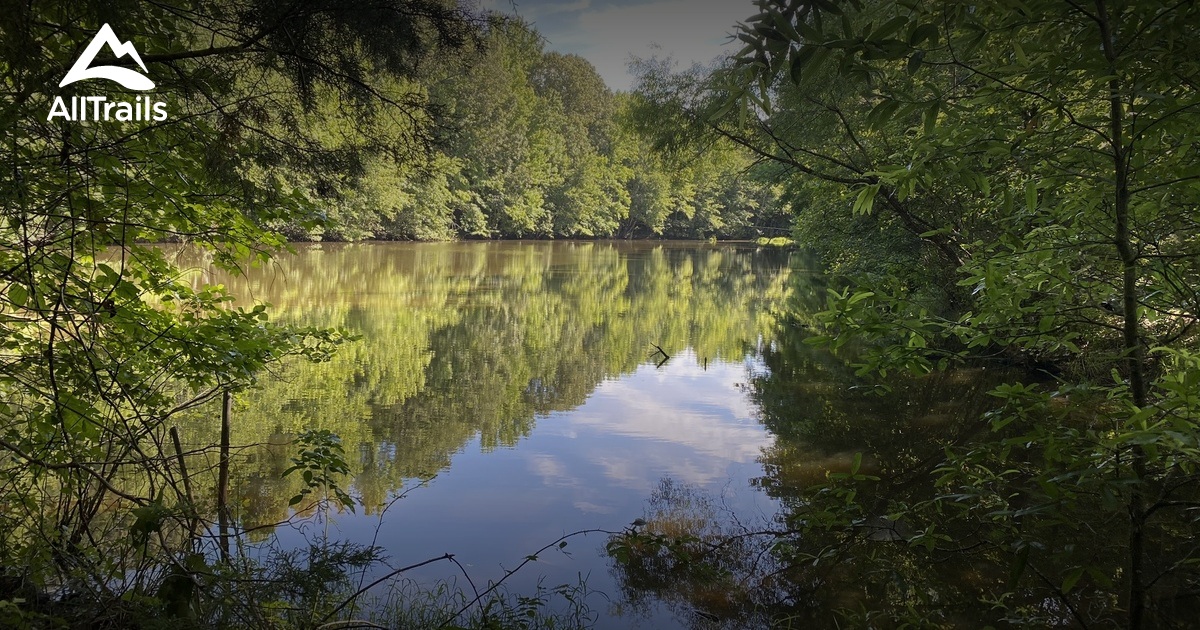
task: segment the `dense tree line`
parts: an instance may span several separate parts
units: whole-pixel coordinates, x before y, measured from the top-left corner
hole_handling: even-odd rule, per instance
[[[545,50],[540,33],[518,20],[494,14],[480,31],[480,46],[441,58],[404,89],[429,103],[437,114],[418,123],[432,137],[427,151],[419,155],[369,151],[363,178],[352,182],[324,182],[310,187],[313,201],[328,212],[319,225],[277,224],[293,238],[343,240],[386,239],[662,237],[671,238],[749,238],[786,235],[790,219],[777,187],[756,172],[750,152],[722,140],[669,155],[654,150],[638,123],[642,94],[611,92],[593,66],[583,58]],[[312,123],[333,147],[343,141],[328,131],[337,111],[331,95],[324,107],[330,117],[315,117]],[[406,123],[378,128],[381,133],[409,133]]]

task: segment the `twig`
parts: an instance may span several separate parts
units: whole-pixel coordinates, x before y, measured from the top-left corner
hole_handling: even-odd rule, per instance
[[[317,627],[316,630],[343,630],[355,628],[368,628],[388,630],[386,627],[364,620],[344,620],[326,623]]]
[[[556,546],[561,547],[563,542],[570,538],[591,533],[600,533],[615,535],[621,533],[602,529],[589,529],[585,530],[579,530],[562,536],[525,557],[523,561],[514,568],[506,571],[501,578],[459,609],[436,627],[445,628],[464,612],[477,603],[484,597],[498,589],[502,583],[530,562],[535,561],[540,554]]]
[[[670,360],[671,356],[667,353],[657,344],[652,343],[650,344],[656,348],[656,354],[661,354],[663,358],[662,360],[656,363],[656,368],[662,367],[666,362]],[[654,357],[654,354],[650,355]]]
[[[481,595],[469,574],[469,573],[461,563],[455,558],[451,557],[449,560],[459,567],[472,589],[477,599]]]
[[[185,493],[188,504],[189,522],[189,532],[191,537],[194,538],[198,527],[198,514],[194,497],[178,432],[176,426],[170,426],[169,433],[173,442],[176,453],[176,457],[179,465]]]
[[[361,595],[375,586],[403,572],[430,564],[438,561],[447,560],[453,560],[453,554],[447,553],[439,557],[431,558],[421,562],[396,569],[388,573],[355,592],[322,618],[320,621],[324,623],[331,617],[335,615],[355,600]]]

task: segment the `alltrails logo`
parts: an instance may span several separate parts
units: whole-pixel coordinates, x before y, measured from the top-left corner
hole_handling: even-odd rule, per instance
[[[129,68],[110,65],[91,65],[98,53],[106,44],[117,59],[128,55],[146,73],[146,66],[131,42],[121,42],[107,22],[101,28],[60,83],[59,88],[78,81],[89,79],[105,79],[113,81],[130,90],[144,91],[154,89],[155,85],[149,78]],[[109,101],[105,96],[76,96],[66,100],[61,96],[56,96],[47,119],[51,121],[56,117],[62,117],[69,121],[164,121],[168,116],[165,102],[153,102],[149,96],[137,97],[133,102],[119,101]]]

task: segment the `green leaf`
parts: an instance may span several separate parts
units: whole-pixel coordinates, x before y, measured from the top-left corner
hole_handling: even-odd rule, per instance
[[[1007,586],[1008,590],[1014,590],[1017,586],[1026,569],[1031,548],[1028,544],[1021,542],[1015,559],[1010,571],[1009,577],[1009,581]]]
[[[876,40],[880,40],[885,39],[900,30],[904,25],[908,23],[908,16],[897,16],[882,25],[871,34],[869,39]]]
[[[935,101],[924,113],[924,135],[930,135],[933,133],[937,120],[940,109],[940,103]]]
[[[1060,589],[1065,594],[1069,593],[1077,583],[1085,571],[1085,567],[1080,566],[1072,570],[1065,576]]]
[[[823,38],[821,33],[810,25],[802,21],[795,24],[796,28],[805,40],[816,41],[821,41]]]
[[[804,47],[792,57],[789,74],[790,78],[793,83],[799,84],[801,80],[803,68],[807,58],[812,58],[811,47]]]
[[[909,44],[914,47],[918,46],[926,40],[931,40],[932,44],[936,45],[938,41],[939,29],[935,24],[922,24],[914,28],[909,37]]]
[[[7,295],[12,304],[17,307],[20,308],[24,307],[29,296],[27,289],[22,284],[14,282],[9,286]]]
[[[861,188],[852,207],[852,214],[856,216],[862,214],[870,214],[873,208],[874,199],[879,189],[879,184],[874,184]]]
[[[911,75],[915,75],[920,68],[924,57],[924,51],[918,51],[909,57],[909,58],[906,70]]]
[[[709,123],[716,123],[727,116],[732,110],[735,105],[734,100],[728,100],[719,106],[713,113],[709,115],[707,119]]]
[[[1028,66],[1029,62],[1027,57],[1022,47],[1019,42],[1014,40],[1013,42],[1014,50],[1017,59],[1019,63],[1023,66]]]
[[[852,295],[849,299],[847,303],[849,305],[853,305],[866,299],[873,297],[875,293],[871,291],[867,291],[865,292],[858,292]]]
[[[866,120],[869,127],[873,129],[879,129],[886,123],[891,120],[893,116],[899,107],[899,102],[892,99],[887,99],[882,101],[874,107],[868,115]]]

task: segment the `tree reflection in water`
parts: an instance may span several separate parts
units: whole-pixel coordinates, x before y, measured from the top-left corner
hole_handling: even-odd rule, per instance
[[[353,488],[367,514],[377,513],[396,491],[418,484],[450,466],[452,456],[475,438],[485,451],[512,446],[531,432],[537,416],[577,408],[601,382],[632,373],[657,345],[672,355],[689,353],[713,361],[739,362],[768,340],[775,311],[788,290],[788,251],[743,245],[629,242],[500,242],[464,243],[324,244],[298,247],[297,255],[280,258],[273,269],[251,269],[243,278],[216,273],[191,250],[177,254],[198,282],[225,283],[233,294],[273,304],[282,321],[345,329],[362,338],[341,348],[327,364],[295,363],[239,400],[232,443],[245,445],[233,469],[240,524],[251,529],[289,518],[288,500],[299,491],[299,478],[280,476],[290,465],[292,437],[306,429],[329,429],[340,436],[351,462]],[[185,443],[211,444],[208,422],[187,423]],[[265,536],[270,530],[264,526],[252,535]]]
[[[763,351],[764,370],[750,381],[750,392],[773,439],[760,458],[765,473],[755,484],[781,504],[779,514],[771,521],[745,526],[707,508],[711,499],[675,489],[652,496],[646,525],[609,541],[613,569],[631,603],[644,601],[650,593],[689,613],[695,627],[1120,627],[1126,613],[1123,567],[1128,564],[1127,517],[1120,505],[1122,487],[1132,480],[1092,472],[1116,470],[1067,457],[1091,447],[1100,461],[1107,451],[1090,436],[1104,431],[1106,397],[1085,387],[1063,388],[1050,381],[1030,386],[1033,376],[994,365],[888,379],[885,387],[859,379],[844,361],[805,345],[803,321],[784,321],[774,343]],[[1166,509],[1198,504],[1195,487],[1155,487],[1158,496],[1172,496],[1149,522],[1154,580],[1148,599],[1155,627],[1188,628],[1199,613],[1194,553],[1195,509]],[[1014,391],[1002,411],[996,388]]]
[[[626,606],[636,609],[652,596],[666,602],[697,628],[899,626],[908,621],[930,626],[977,627],[1002,621],[980,599],[988,594],[1002,592],[1009,577],[993,556],[1004,549],[952,549],[971,544],[972,532],[955,530],[956,523],[896,521],[895,514],[932,496],[931,478],[944,458],[945,449],[962,443],[987,427],[982,415],[992,401],[987,392],[1004,377],[999,371],[979,368],[890,380],[888,393],[858,378],[845,362],[803,344],[804,328],[789,321],[777,343],[763,350],[764,369],[753,377],[748,388],[775,440],[760,455],[765,474],[754,483],[781,504],[779,514],[752,523],[719,509],[716,498],[667,479],[649,499],[644,525],[610,540],[607,548]]]

